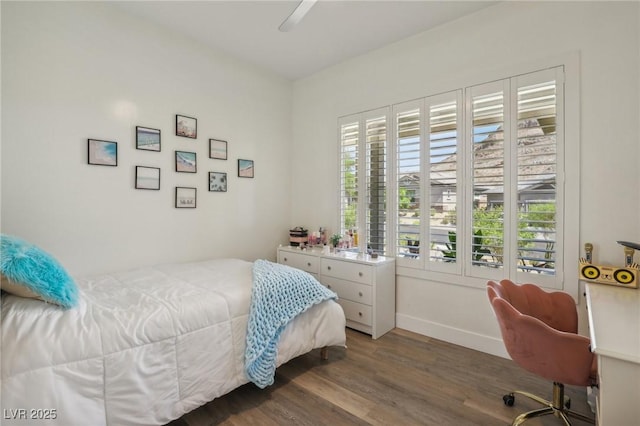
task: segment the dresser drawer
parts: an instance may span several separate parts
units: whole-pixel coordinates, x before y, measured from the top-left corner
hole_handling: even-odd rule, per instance
[[[286,265],[314,274],[318,274],[319,270],[319,257],[315,256],[298,253],[293,253],[284,251],[280,251],[280,257],[279,262]]]
[[[344,299],[368,305],[372,305],[372,288],[371,286],[338,279],[332,277],[324,276],[322,279],[322,283],[327,287],[337,293],[340,299]]]
[[[370,326],[372,325],[372,310],[371,306],[358,303],[343,299],[338,299],[338,302],[342,307],[344,311],[346,319],[352,321],[364,324]]]
[[[373,270],[372,266],[363,264],[331,259],[322,258],[321,263],[321,273],[324,275],[343,279],[369,285],[372,285]]]

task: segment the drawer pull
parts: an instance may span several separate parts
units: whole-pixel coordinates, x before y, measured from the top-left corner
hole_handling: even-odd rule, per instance
[[[360,292],[358,293],[361,298],[363,295],[363,294],[364,293]]]
[[[327,269],[330,270],[331,270],[331,266],[327,266]]]
[[[330,289],[331,289],[331,285],[327,285],[327,288]]]
[[[362,317],[363,316],[362,312],[360,312],[358,313],[359,317]]]
[[[284,261],[285,262],[289,261],[288,260],[285,256]]]
[[[357,274],[361,277],[364,275],[362,274],[364,273],[360,272]]]
[[[309,266],[310,268],[311,264],[310,261],[309,263],[308,261],[307,266]]]

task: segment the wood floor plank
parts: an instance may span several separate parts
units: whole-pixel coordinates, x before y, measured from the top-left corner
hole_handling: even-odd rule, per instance
[[[547,399],[551,398],[552,384],[523,370],[511,361],[396,328],[375,341],[365,334],[347,329],[347,348],[331,348],[328,360],[322,360],[319,349],[299,357],[278,368],[274,385],[262,390],[250,383],[197,409],[170,423],[169,426],[322,425],[427,425],[484,426],[509,425],[514,417],[523,412],[539,408],[538,404],[523,397],[516,397],[515,407],[504,406],[501,396],[516,389],[523,389]],[[572,409],[593,417],[586,401],[586,388],[566,386],[566,394],[572,398]],[[558,418],[549,416],[526,422],[527,426],[562,425]],[[586,423],[575,421],[574,426],[582,426]]]
[[[375,406],[373,402],[355,393],[350,390],[336,384],[311,371],[290,378],[291,382],[301,387],[310,393],[318,396],[350,413],[359,418],[367,418],[369,413]],[[282,376],[288,377],[285,371]]]

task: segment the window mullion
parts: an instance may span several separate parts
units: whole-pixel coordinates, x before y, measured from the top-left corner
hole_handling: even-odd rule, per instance
[[[465,181],[467,174],[467,145],[465,142],[467,139],[467,134],[466,117],[468,117],[467,107],[463,90],[461,89],[456,92],[456,98],[458,115],[456,124],[458,129],[457,137],[458,165],[456,176],[458,187],[457,191],[459,195],[456,201],[456,210],[457,230],[463,240],[466,234],[466,218],[469,216],[466,211],[469,204],[468,190],[465,189],[469,186]],[[465,250],[461,250],[458,265],[458,273],[463,274],[465,269],[466,256]]]
[[[359,122],[360,132],[360,137],[358,143],[358,148],[359,164],[358,171],[359,175],[358,182],[358,191],[359,195],[357,207],[357,220],[356,225],[360,241],[359,244],[363,244],[366,250],[368,235],[367,237],[366,220],[366,205],[368,202],[368,195],[366,185],[367,162],[366,150],[367,144],[366,140],[367,138],[366,119],[364,115],[361,115]],[[346,229],[342,230],[343,234],[347,231]]]
[[[423,100],[421,126],[420,130],[421,138],[421,150],[420,161],[422,165],[421,170],[420,178],[422,194],[421,205],[421,245],[420,252],[426,269],[432,269],[431,260],[430,262],[432,241],[431,240],[431,226],[430,222],[431,202],[431,188],[430,173],[431,169],[430,162],[430,138],[431,134],[430,129],[430,104],[427,99]]]
[[[505,142],[504,163],[505,168],[504,187],[504,267],[508,277],[515,277],[517,266],[517,252],[518,246],[517,242],[519,225],[518,220],[518,208],[517,204],[518,196],[518,152],[517,148],[518,122],[517,84],[515,78],[504,80],[505,106],[504,111],[505,133],[504,138]]]

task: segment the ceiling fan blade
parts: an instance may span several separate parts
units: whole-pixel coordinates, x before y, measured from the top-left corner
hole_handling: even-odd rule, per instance
[[[301,0],[296,8],[289,17],[285,19],[279,27],[279,30],[283,32],[287,32],[291,30],[294,26],[298,24],[312,7],[313,7],[317,0]]]

